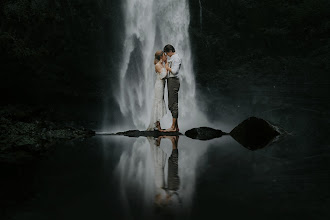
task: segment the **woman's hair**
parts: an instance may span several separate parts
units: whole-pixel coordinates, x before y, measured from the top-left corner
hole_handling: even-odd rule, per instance
[[[160,60],[163,55],[163,51],[161,50],[157,51],[156,51],[155,55],[154,64],[157,64]]]

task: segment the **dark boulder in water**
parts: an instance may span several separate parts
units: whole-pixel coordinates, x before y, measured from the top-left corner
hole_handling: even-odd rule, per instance
[[[254,150],[262,148],[275,141],[281,135],[285,133],[285,131],[265,120],[258,118],[254,117],[250,117],[241,123],[237,126],[229,133],[235,140],[245,147],[251,150]],[[209,140],[214,138],[218,138],[224,135],[229,134],[227,133],[220,130],[207,127],[200,127],[198,128],[194,128],[189,130],[185,132],[185,135],[193,139],[205,140]]]
[[[275,138],[285,132],[279,128],[273,125],[269,122],[265,120],[258,118],[254,117],[250,117],[241,123],[237,126],[229,133],[235,140],[248,149],[253,150],[262,148],[275,141]],[[220,130],[207,127],[200,127],[191,129],[185,132],[186,136],[193,139],[208,140],[221,137],[224,135],[228,135],[229,134]],[[129,130],[123,132],[113,133],[109,135],[121,135],[131,137],[138,137],[142,136],[147,137],[172,136],[183,135],[179,132],[171,132],[149,131]]]
[[[274,141],[276,137],[284,133],[284,131],[267,121],[259,118],[254,117],[250,117],[242,122],[231,131],[230,134],[235,140],[245,147],[251,150],[254,150],[262,148],[266,146]]]
[[[194,139],[205,140],[209,140],[211,139],[220,137],[228,133],[226,133],[220,130],[207,127],[200,127],[198,128],[194,128],[187,131],[185,133],[186,136],[191,138]]]

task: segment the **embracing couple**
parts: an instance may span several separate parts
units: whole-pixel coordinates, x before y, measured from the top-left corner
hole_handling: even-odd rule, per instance
[[[153,105],[152,109],[152,113],[149,127],[146,130],[150,131],[156,130],[164,132],[179,132],[178,119],[178,94],[180,87],[179,73],[181,65],[181,59],[177,53],[175,52],[175,48],[171,45],[167,44],[162,51],[157,51],[155,54],[155,58],[154,62],[156,75],[157,75],[155,84]],[[160,124],[160,120],[166,113],[166,108],[164,98],[165,79],[167,81],[168,95],[168,107],[171,112],[172,116],[172,126],[167,129],[162,129]]]

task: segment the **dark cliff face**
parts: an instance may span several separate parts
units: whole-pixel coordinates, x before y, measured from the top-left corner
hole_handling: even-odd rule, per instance
[[[0,85],[0,105],[17,103],[51,105],[68,109],[66,106],[76,106],[75,110],[68,108],[74,117],[78,109],[87,113],[102,112],[104,103],[116,110],[111,91],[111,81],[116,80],[122,46],[124,26],[120,0],[81,0],[75,1],[53,0],[3,0],[0,4],[0,68],[1,76]],[[310,82],[316,83],[328,81],[330,46],[330,3],[326,0],[269,0],[265,1],[247,0],[227,0],[217,1],[194,0],[189,2],[191,14],[190,32],[198,90],[202,91],[206,88],[216,88],[224,92],[239,91],[243,83],[249,87],[264,83],[264,79],[279,84],[287,82],[303,83]],[[327,96],[327,91],[322,90],[323,96]]]
[[[121,50],[120,45],[116,42],[122,34],[122,19],[119,0],[82,0],[74,1],[52,0],[3,0],[0,4],[0,66],[1,78],[0,83],[1,105],[11,104],[44,105],[51,105],[60,108],[74,116],[84,111],[83,118],[87,114],[102,111],[102,104],[105,99],[112,99],[109,95],[110,86],[109,79],[116,76],[113,72],[114,68],[118,62],[114,55]]]
[[[1,82],[1,103],[45,103],[98,102],[107,90],[106,80],[109,76],[109,72],[115,61],[109,52],[120,49],[115,42],[120,36],[121,15],[118,6],[121,1],[85,0],[73,1],[51,0],[17,0],[13,1],[5,0],[0,3],[0,14]]]
[[[269,77],[279,82],[283,75],[291,80],[302,82],[316,81],[321,82],[328,78],[327,73],[330,69],[328,61],[330,57],[330,2],[326,0],[269,0],[265,1],[249,0],[230,0],[214,1],[196,0],[190,1],[191,17],[190,33],[197,72],[197,82],[203,86],[218,87],[226,87],[229,81],[238,81],[252,84],[257,79],[261,77]],[[314,74],[310,74],[311,71],[317,74],[317,80]],[[202,11],[202,19],[199,15]]]

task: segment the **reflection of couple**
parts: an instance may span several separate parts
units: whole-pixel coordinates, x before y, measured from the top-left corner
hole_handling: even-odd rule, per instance
[[[149,127],[147,129],[148,131],[157,130],[167,132],[174,132],[179,131],[178,122],[178,94],[180,87],[180,82],[178,74],[181,66],[181,59],[178,54],[175,53],[175,48],[171,45],[166,45],[163,50],[157,51],[155,54],[155,61],[154,61],[157,78],[155,84],[153,105],[152,109],[152,113]],[[167,80],[168,96],[168,107],[172,114],[172,126],[165,130],[161,129],[160,123],[160,119],[166,114],[166,108],[164,99],[164,95],[165,79]]]
[[[178,173],[178,151],[177,147],[179,138],[179,136],[161,136],[156,139],[152,137],[147,137],[150,144],[151,150],[153,156],[153,160],[155,172],[155,185],[156,189],[155,196],[155,204],[159,207],[164,207],[176,202],[173,200],[177,200],[180,204],[180,199],[177,191],[180,185],[180,181]],[[172,141],[172,151],[171,155],[168,160],[168,170],[167,187],[165,187],[165,174],[164,170],[166,162],[166,158],[167,156],[165,152],[160,148],[160,143],[162,138],[166,138]]]

